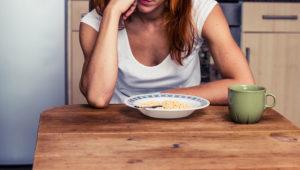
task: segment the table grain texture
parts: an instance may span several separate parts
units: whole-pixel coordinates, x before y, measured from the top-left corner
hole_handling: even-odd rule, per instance
[[[227,106],[212,106],[196,111],[190,116],[186,118],[167,120],[149,118],[143,115],[137,110],[121,105],[112,105],[104,109],[98,109],[92,108],[87,105],[66,105],[44,111],[40,117],[37,142],[34,160],[33,169],[133,169],[251,169],[300,169],[300,129],[272,109],[266,110],[260,122],[255,124],[239,124],[231,121]]]

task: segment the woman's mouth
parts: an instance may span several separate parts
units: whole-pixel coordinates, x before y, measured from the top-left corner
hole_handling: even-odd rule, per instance
[[[151,3],[151,1],[149,0],[138,0],[139,2],[140,3],[144,5],[147,5]]]

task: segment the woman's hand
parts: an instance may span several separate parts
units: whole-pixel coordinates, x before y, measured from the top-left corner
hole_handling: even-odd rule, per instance
[[[116,10],[120,13],[122,14],[123,21],[124,20],[125,20],[133,13],[136,8],[137,4],[137,0],[111,0],[108,5],[107,8],[107,9],[111,9]]]

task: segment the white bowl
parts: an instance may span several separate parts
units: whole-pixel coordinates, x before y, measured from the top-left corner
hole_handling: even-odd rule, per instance
[[[182,118],[191,115],[193,111],[207,107],[210,103],[209,101],[203,98],[195,96],[177,94],[161,93],[156,93],[152,94],[144,94],[140,95],[132,96],[126,99],[124,102],[127,106],[138,109],[141,112],[145,115],[153,118],[168,119]],[[179,102],[187,104],[191,106],[191,108],[179,109],[172,109],[152,108],[136,108],[136,106],[138,106],[142,103],[153,101],[161,102],[166,100],[170,100]]]

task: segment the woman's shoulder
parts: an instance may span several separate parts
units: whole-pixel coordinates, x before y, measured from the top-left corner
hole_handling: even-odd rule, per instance
[[[209,13],[216,4],[217,4],[219,3],[215,0],[192,0],[193,6],[193,10],[194,14],[201,14],[203,15],[205,13]]]
[[[100,25],[102,18],[97,12],[96,9],[94,9],[92,10],[84,16],[81,20],[81,22],[86,24],[90,26],[96,30],[98,33]]]
[[[202,29],[205,22],[208,16],[213,9],[216,5],[217,4],[218,4],[216,0],[192,0],[193,4],[193,9],[192,11],[193,19],[198,29],[200,35],[201,35]]]
[[[197,8],[205,7],[209,5],[213,5],[217,4],[217,1],[215,0],[192,0],[193,6]]]

